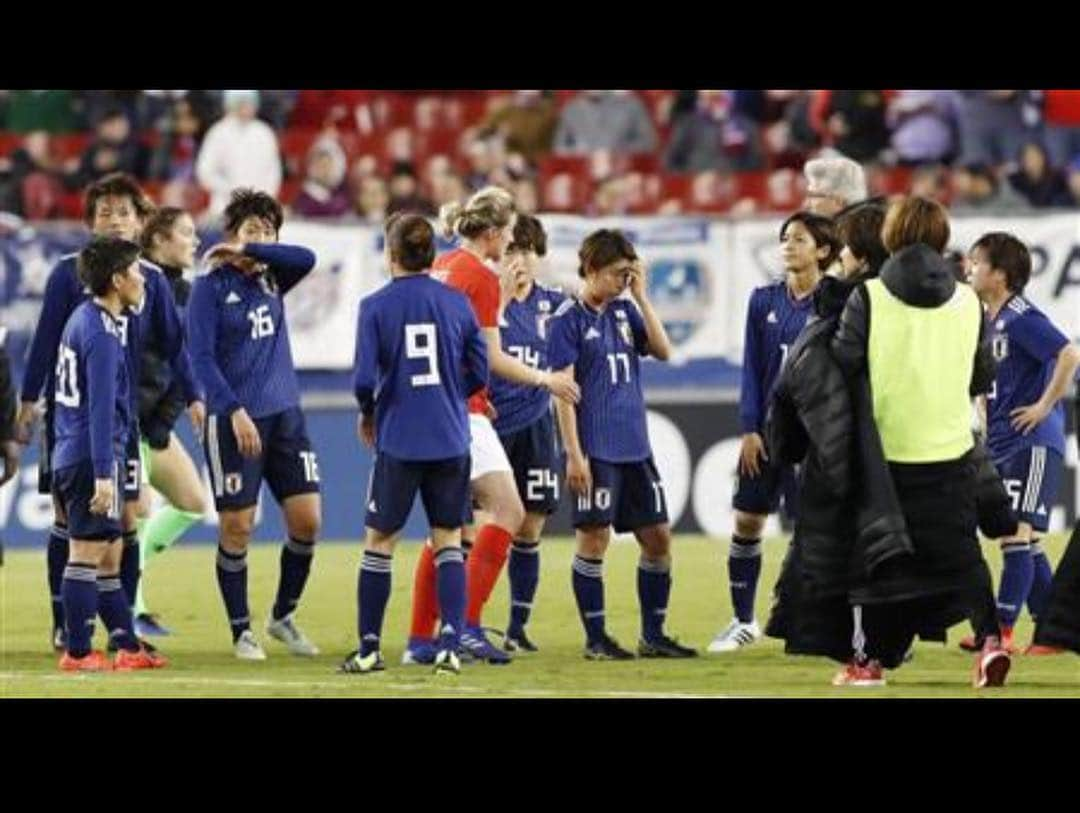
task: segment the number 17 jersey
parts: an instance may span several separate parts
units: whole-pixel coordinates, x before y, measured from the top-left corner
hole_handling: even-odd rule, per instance
[[[576,409],[579,440],[583,451],[588,457],[614,463],[626,463],[644,460],[652,456],[646,429],[646,411],[640,375],[640,356],[648,354],[648,342],[643,319],[634,303],[625,299],[613,300],[598,313],[580,300],[568,299],[560,306],[550,324],[548,352],[551,369],[558,371],[573,363],[576,381],[581,389],[581,399]]]

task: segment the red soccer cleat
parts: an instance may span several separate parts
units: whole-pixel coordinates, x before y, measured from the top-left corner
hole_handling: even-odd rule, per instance
[[[1000,687],[1005,685],[1006,678],[1011,667],[1011,653],[994,638],[988,638],[983,650],[976,655],[973,684],[976,688],[995,687]]]
[[[958,645],[962,650],[970,652],[979,652],[982,648],[981,642],[973,635],[968,635],[961,639]]]
[[[58,663],[59,670],[67,672],[91,672],[112,671],[113,665],[101,651],[91,651],[86,655],[78,658],[65,651]]]
[[[118,671],[130,671],[134,670],[163,668],[168,665],[168,660],[158,652],[151,652],[141,647],[136,651],[120,650],[115,657],[114,669]]]
[[[1000,646],[1004,649],[1011,655],[1018,654],[1018,650],[1014,643],[1013,627],[1005,627],[1001,627]]]
[[[1064,654],[1066,652],[1065,648],[1047,645],[1037,644],[1032,644],[1024,650],[1024,655],[1029,656],[1048,656]]]
[[[886,682],[881,665],[875,660],[871,660],[861,666],[853,661],[849,663],[835,675],[831,685],[838,686],[872,687],[885,686]]]

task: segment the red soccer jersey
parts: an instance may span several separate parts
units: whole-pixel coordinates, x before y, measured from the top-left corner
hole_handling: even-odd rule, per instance
[[[461,248],[438,255],[433,265],[433,276],[465,294],[470,302],[481,328],[498,328],[498,311],[500,299],[500,286],[497,274],[471,253]],[[486,414],[488,402],[488,391],[486,387],[469,399],[469,412],[479,414]]]

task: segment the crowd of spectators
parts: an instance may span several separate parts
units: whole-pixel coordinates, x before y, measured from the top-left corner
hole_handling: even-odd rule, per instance
[[[142,180],[157,200],[216,217],[234,186],[253,186],[279,196],[298,216],[376,222],[401,208],[433,213],[443,204],[491,182],[512,190],[522,211],[573,211],[596,215],[697,212],[748,214],[792,208],[806,191],[801,168],[810,157],[838,152],[865,165],[872,194],[918,191],[960,209],[996,211],[1080,206],[1080,91],[835,90],[559,91],[0,91],[0,209],[34,220],[77,216],[79,190],[103,175],[120,169]]]

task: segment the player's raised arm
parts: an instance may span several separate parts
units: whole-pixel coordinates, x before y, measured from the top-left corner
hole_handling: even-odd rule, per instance
[[[315,253],[306,247],[273,243],[245,243],[242,249],[243,254],[267,265],[274,277],[283,295],[300,282],[309,273],[314,269],[317,259]]]
[[[639,353],[646,353],[661,361],[666,361],[670,359],[672,351],[671,343],[662,322],[657,315],[647,295],[645,284],[645,266],[639,257],[634,261],[630,276],[630,291],[640,311],[646,340],[643,347],[639,347]]]

